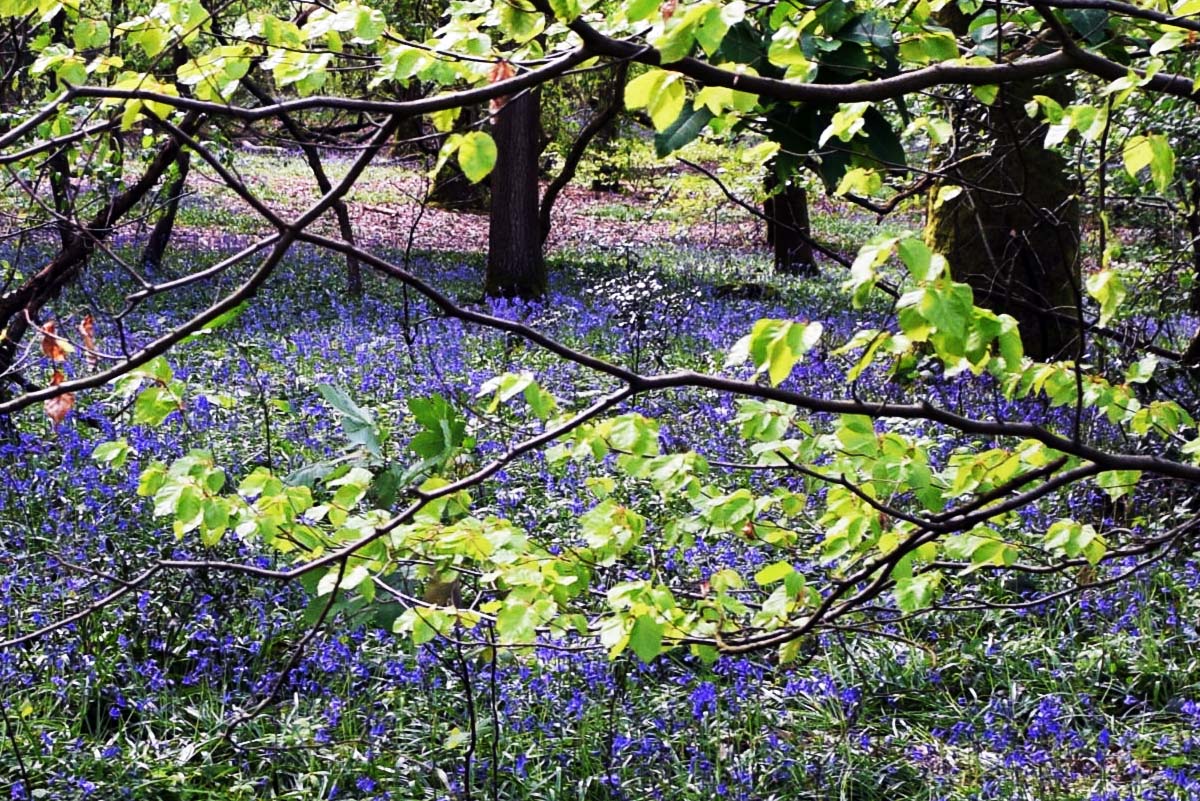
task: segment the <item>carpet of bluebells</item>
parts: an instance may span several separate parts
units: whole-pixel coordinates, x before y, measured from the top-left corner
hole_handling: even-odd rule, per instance
[[[713,799],[1200,799],[1200,563],[1184,552],[1117,585],[1039,608],[928,617],[894,629],[895,638],[824,634],[795,663],[779,666],[772,654],[720,659],[711,667],[674,653],[647,666],[627,655],[610,662],[602,651],[561,649],[492,658],[449,642],[415,647],[389,633],[389,606],[341,613],[318,633],[289,672],[290,657],[314,618],[307,590],[219,572],[166,573],[104,610],[44,638],[0,651],[0,799]],[[188,407],[154,430],[131,425],[128,405],[100,391],[87,395],[57,431],[33,408],[9,421],[0,448],[0,638],[16,637],[79,610],[164,555],[199,556],[200,544],[176,537],[135,494],[140,466],[199,447],[209,449],[233,477],[265,464],[283,472],[340,452],[344,439],[316,384],[332,382],[402,430],[404,398],[439,393],[468,404],[483,381],[507,370],[530,369],[559,397],[580,397],[604,387],[595,377],[511,339],[436,317],[418,297],[380,285],[360,304],[339,296],[339,263],[301,250],[232,326],[188,342],[169,358],[189,387]],[[829,281],[764,288],[712,253],[676,252],[659,260],[600,257],[562,265],[544,304],[484,303],[496,314],[518,317],[576,345],[645,371],[681,366],[721,369],[723,353],[762,316],[822,320],[831,342],[845,339],[878,312],[851,310]],[[548,539],[567,529],[588,503],[583,469],[551,470],[537,455],[512,465],[478,494],[480,503]],[[714,459],[740,459],[730,399],[682,392],[639,400],[638,409],[664,418],[664,448],[692,447]],[[746,542],[701,542],[659,554],[666,569],[698,582],[719,566],[763,564],[770,556]],[[210,285],[139,307],[126,333],[136,342],[168,327],[215,296]],[[414,269],[476,304],[482,275],[469,259],[437,258]],[[99,265],[57,312],[78,317],[85,305],[112,303],[120,278]],[[843,393],[844,362],[816,357],[798,368],[793,380],[813,393]],[[998,402],[985,386],[932,380],[925,396],[954,408]],[[137,454],[118,470],[90,459],[97,443],[125,436]],[[275,557],[231,536],[217,548],[223,558],[270,565]],[[280,698],[231,732],[228,724],[278,686]],[[209,262],[215,246],[179,257],[176,271]],[[482,458],[503,448],[500,436],[479,443]],[[1041,414],[1032,407],[1007,409],[1005,415]],[[117,335],[101,325],[102,348]]]

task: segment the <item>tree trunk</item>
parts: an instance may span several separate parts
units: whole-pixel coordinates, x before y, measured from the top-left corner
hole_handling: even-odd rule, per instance
[[[162,193],[166,200],[165,206],[159,218],[155,224],[143,253],[141,262],[144,270],[152,273],[160,268],[166,250],[169,244],[177,216],[179,205],[186,186],[186,182],[190,167],[190,152],[181,151],[176,162],[177,174],[169,180]]]
[[[972,286],[977,304],[1018,319],[1026,353],[1037,360],[1074,358],[1079,340],[1080,267],[1079,262],[1080,210],[1074,185],[1061,156],[1043,147],[1045,127],[1029,120],[1023,107],[1033,94],[1054,94],[1053,87],[1008,85],[994,104],[984,109],[982,122],[969,117],[965,123],[979,125],[990,135],[990,150],[962,160],[944,184],[962,186],[962,193],[936,207],[937,187],[931,193],[925,237],[931,248],[947,257],[954,278]]]
[[[499,155],[492,176],[492,195],[485,293],[492,296],[538,298],[544,293],[547,280],[539,219],[538,166],[540,97],[536,89],[511,98],[496,116],[493,134]]]
[[[774,252],[774,268],[777,273],[800,276],[818,276],[811,240],[811,231],[806,190],[788,181],[780,190],[778,180],[773,169],[768,171],[766,182],[768,195],[764,203],[764,214],[767,220],[767,239]]]

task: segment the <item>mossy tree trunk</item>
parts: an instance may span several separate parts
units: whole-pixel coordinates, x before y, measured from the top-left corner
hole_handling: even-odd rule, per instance
[[[937,189],[931,192],[925,239],[932,249],[947,256],[955,279],[970,284],[977,303],[998,313],[1008,313],[1018,320],[1026,352],[1035,359],[1074,358],[1080,332],[1076,320],[1081,296],[1079,255],[1080,210],[1075,186],[1062,157],[1044,147],[1044,127],[1029,120],[1023,107],[1033,94],[1054,94],[1050,87],[1009,87],[1004,88],[994,104],[969,117],[965,125],[981,125],[988,133],[989,145],[951,170],[939,186],[961,186],[961,194],[936,206]]]

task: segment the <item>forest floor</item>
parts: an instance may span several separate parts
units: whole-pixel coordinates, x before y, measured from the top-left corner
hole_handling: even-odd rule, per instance
[[[728,252],[768,254],[765,220],[734,202],[713,180],[682,165],[633,169],[621,181],[619,191],[593,191],[588,175],[581,175],[561,192],[554,208],[546,253],[559,254],[646,247],[703,247]],[[359,241],[392,250],[486,252],[489,221],[486,211],[451,210],[425,201],[431,182],[418,161],[391,160],[370,168],[347,198],[352,223]],[[233,193],[202,172],[188,184],[193,193],[186,198],[178,221],[180,238],[195,242],[214,235],[251,235],[269,230],[263,221]],[[285,218],[302,213],[319,195],[305,162],[296,154],[252,154],[243,180]],[[848,214],[842,204],[820,197],[810,204],[815,226],[838,243],[862,242],[862,228],[874,229],[876,222],[863,212]],[[744,177],[724,187],[752,209],[762,203]],[[345,167],[345,162],[333,162],[328,169],[335,181]],[[335,230],[331,213],[320,223],[327,231]],[[719,172],[719,163],[705,166]],[[547,180],[539,186],[544,194]]]

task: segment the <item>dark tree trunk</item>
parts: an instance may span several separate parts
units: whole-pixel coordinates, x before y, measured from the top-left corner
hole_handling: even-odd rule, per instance
[[[142,257],[142,266],[148,273],[159,269],[172,235],[181,199],[185,190],[187,177],[190,170],[190,152],[181,151],[176,162],[177,172],[164,188],[162,195],[166,198],[164,209],[153,228]]]
[[[497,162],[492,174],[492,197],[485,293],[494,296],[537,298],[545,292],[547,277],[543,256],[539,209],[538,176],[540,99],[537,91],[529,91],[512,98],[496,116],[494,135],[498,152]]]
[[[767,220],[767,241],[773,250],[775,271],[784,274],[802,276],[814,276],[818,274],[813,251],[806,190],[789,182],[776,192],[778,181],[772,169],[768,174],[766,185],[768,196],[764,204],[764,214]]]
[[[1043,146],[1045,127],[1028,119],[1023,106],[1033,94],[1062,94],[1060,89],[1046,85],[1026,86],[1014,84],[1003,87],[1000,98],[990,107],[977,108],[962,121],[989,135],[988,149],[971,158],[963,159],[946,183],[963,187],[962,193],[934,208],[932,190],[925,238],[931,248],[947,257],[955,279],[969,284],[974,290],[976,303],[995,312],[1011,314],[1018,321],[1026,353],[1036,360],[1075,358],[1080,334],[1078,318],[1081,295],[1079,262],[1080,214],[1076,188],[1063,158]]]

